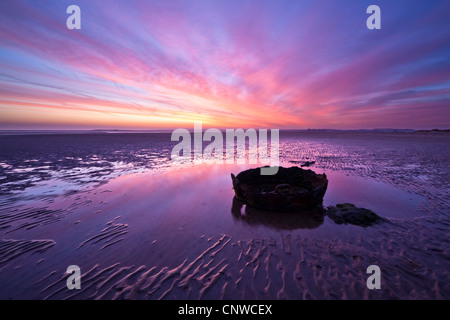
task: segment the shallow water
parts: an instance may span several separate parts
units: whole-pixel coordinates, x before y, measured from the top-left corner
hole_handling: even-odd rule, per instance
[[[368,228],[351,225],[338,225],[326,216],[273,214],[258,212],[234,202],[230,174],[245,169],[249,165],[184,165],[176,168],[166,157],[170,146],[161,134],[153,141],[144,135],[108,138],[93,136],[88,148],[81,143],[63,152],[54,144],[56,137],[39,137],[48,152],[31,152],[21,160],[11,147],[0,160],[8,181],[2,187],[0,262],[1,298],[65,299],[69,298],[186,299],[237,299],[380,299],[449,298],[448,181],[448,153],[443,146],[450,138],[442,135],[351,135],[286,133],[281,139],[282,165],[295,165],[291,161],[315,160],[312,170],[327,174],[329,185],[324,200],[325,206],[348,202],[374,211],[390,221]],[[71,264],[80,265],[82,272],[82,291],[67,290],[65,270]],[[367,266],[378,264],[382,271],[382,290],[368,290],[365,284]],[[108,172],[97,173],[98,162],[107,162]],[[69,160],[72,149],[81,152]],[[48,168],[43,168],[42,162],[48,162]],[[435,161],[424,163],[426,157]],[[72,144],[78,140],[70,136]],[[36,144],[25,139],[21,142]]]

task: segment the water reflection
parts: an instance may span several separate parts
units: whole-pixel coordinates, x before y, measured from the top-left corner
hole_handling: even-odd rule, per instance
[[[302,212],[281,212],[265,211],[246,205],[243,201],[239,200],[235,197],[233,197],[231,212],[233,217],[237,221],[241,221],[248,225],[255,226],[261,225],[276,229],[286,230],[303,229],[313,229],[318,227],[324,222],[324,208],[321,206]]]

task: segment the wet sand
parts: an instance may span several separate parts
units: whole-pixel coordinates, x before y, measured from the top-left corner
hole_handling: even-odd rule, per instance
[[[338,225],[326,216],[274,214],[259,212],[234,201],[230,175],[248,167],[233,165],[200,165],[164,170],[137,170],[110,175],[99,185],[95,180],[75,185],[57,177],[71,175],[78,167],[64,168],[47,180],[42,179],[23,190],[15,190],[14,184],[2,197],[0,220],[0,267],[0,299],[446,299],[450,298],[449,277],[448,161],[423,165],[419,147],[428,152],[432,143],[436,149],[430,159],[445,159],[447,152],[439,147],[439,141],[447,142],[448,138],[428,139],[424,133],[419,140],[396,136],[382,148],[376,148],[385,137],[343,137],[341,141],[329,136],[316,136],[312,139],[286,136],[281,141],[282,165],[289,166],[293,160],[315,160],[314,171],[328,174],[329,186],[323,202],[325,206],[348,202],[371,210],[390,221],[366,228],[353,225]],[[68,290],[66,286],[66,267],[75,264],[82,270],[81,290]],[[366,268],[373,264],[381,266],[381,290],[368,290]],[[409,149],[416,155],[408,159],[409,153],[403,151],[403,158],[396,154],[398,149]],[[367,154],[366,143],[371,144],[374,155]],[[431,179],[412,174],[419,169],[423,175],[430,175]],[[166,161],[161,152],[154,157]],[[395,177],[386,175],[387,171],[396,172]],[[87,176],[81,170],[78,176]]]

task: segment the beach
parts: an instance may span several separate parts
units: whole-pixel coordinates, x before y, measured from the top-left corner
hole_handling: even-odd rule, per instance
[[[172,163],[169,153],[175,143],[170,141],[170,133],[110,133],[92,132],[77,134],[12,134],[0,136],[0,194],[0,299],[207,299],[295,300],[304,299],[450,299],[449,252],[450,199],[449,134],[437,132],[376,133],[372,132],[280,131],[280,165],[287,167],[308,161],[315,161],[307,169],[326,174],[329,181],[323,204],[324,208],[346,202],[371,210],[387,220],[370,227],[336,223],[325,214],[289,214],[261,212],[236,201],[230,176],[256,165]],[[68,290],[66,268],[75,264],[81,268],[81,290]],[[367,267],[377,264],[381,271],[381,289],[370,290],[367,286]]]

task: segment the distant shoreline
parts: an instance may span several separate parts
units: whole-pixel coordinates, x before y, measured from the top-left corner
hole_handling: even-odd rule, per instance
[[[136,134],[159,133],[173,133],[172,129],[129,130],[113,129],[73,130],[69,129],[65,130],[54,129],[56,130],[34,130],[0,130],[0,135],[40,135],[63,134]],[[384,128],[380,129],[280,129],[280,132],[318,133],[338,132],[342,133],[450,133],[450,129],[431,129],[427,130],[401,129],[395,129]],[[224,131],[227,129],[218,129]]]
[[[417,130],[414,132],[422,132],[420,133],[425,132],[448,132],[446,133],[450,132],[450,129],[433,129],[429,130]]]

